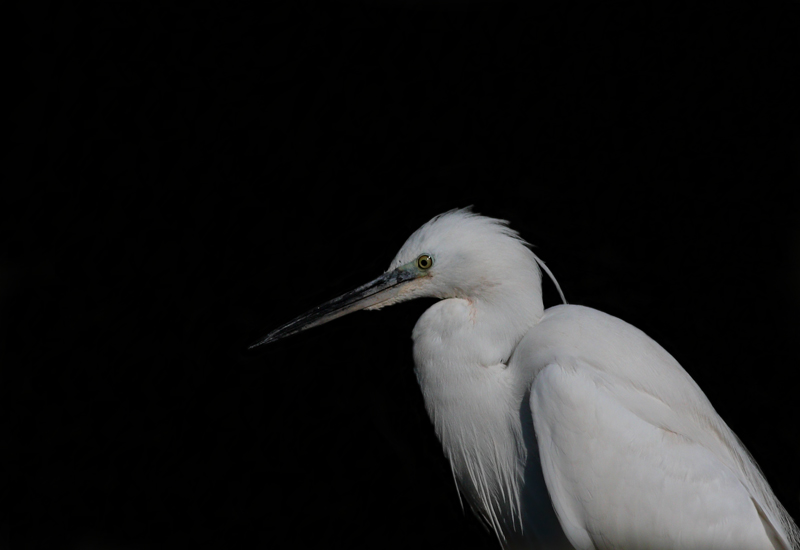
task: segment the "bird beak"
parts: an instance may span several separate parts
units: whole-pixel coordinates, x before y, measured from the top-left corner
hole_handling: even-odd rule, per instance
[[[247,349],[252,349],[313,327],[318,326],[355,311],[377,306],[384,302],[390,301],[398,295],[405,282],[416,279],[418,274],[402,267],[385,273],[379,277],[355,289],[314,308],[308,312],[283,325],[257,341]]]

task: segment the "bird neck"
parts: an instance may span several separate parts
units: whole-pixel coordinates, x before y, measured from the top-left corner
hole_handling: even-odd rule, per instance
[[[544,313],[540,278],[536,270],[532,276],[507,279],[482,292],[479,297],[470,299],[475,309],[475,326],[490,340],[500,347],[504,357],[508,357],[525,334],[540,321]]]

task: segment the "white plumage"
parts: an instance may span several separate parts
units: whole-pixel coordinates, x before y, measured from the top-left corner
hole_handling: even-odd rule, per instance
[[[564,304],[544,311],[541,293],[540,261],[505,223],[461,209],[435,217],[409,237],[384,276],[318,308],[269,334],[257,346],[359,309],[374,309],[423,295],[441,299],[421,316],[413,332],[416,372],[435,431],[452,466],[457,486],[478,516],[493,529],[504,548],[653,549],[800,549],[800,534],[747,451],[717,413],[698,386],[670,354],[641,331],[619,319],[589,308]]]

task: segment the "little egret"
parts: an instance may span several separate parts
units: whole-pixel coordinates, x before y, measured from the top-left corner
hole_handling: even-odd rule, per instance
[[[458,488],[479,517],[494,530],[503,548],[657,549],[800,549],[800,533],[743,445],[717,413],[696,383],[667,351],[638,329],[613,316],[585,307],[565,304],[543,309],[540,267],[553,276],[508,223],[461,209],[436,216],[411,235],[382,276],[285,324],[251,346],[260,346],[361,309],[373,310],[421,296],[440,299],[421,316],[413,330],[413,357],[426,408],[451,467]]]

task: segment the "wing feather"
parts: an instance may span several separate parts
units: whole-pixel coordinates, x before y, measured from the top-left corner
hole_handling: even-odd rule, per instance
[[[606,374],[584,364],[575,363],[566,368],[553,363],[539,373],[532,388],[530,400],[545,479],[562,526],[575,548],[754,548],[774,549],[756,506],[734,471],[707,448],[676,430],[670,429],[663,403],[634,389],[628,400],[617,391],[610,391]],[[642,417],[648,406],[654,409],[660,427]]]
[[[800,534],[747,450],[718,414],[696,383],[667,351],[637,328],[610,315],[583,306],[565,305],[548,309],[544,317],[519,344],[513,363],[532,380],[530,402],[544,467],[546,461],[551,463],[548,490],[564,493],[552,497],[563,501],[563,520],[575,522],[577,537],[590,519],[581,514],[603,519],[604,510],[580,503],[602,502],[606,495],[636,495],[631,501],[639,504],[628,512],[666,533],[667,529],[644,512],[656,508],[677,527],[718,523],[717,530],[724,530],[725,516],[671,517],[684,514],[664,506],[677,506],[676,510],[686,509],[682,500],[698,499],[710,507],[713,503],[702,491],[729,496],[742,490],[747,497],[733,499],[747,511],[748,525],[757,525],[774,541],[767,548],[800,549]],[[605,463],[605,474],[635,483],[630,487],[609,487],[597,469]],[[671,500],[648,503],[648,498],[669,493]],[[575,497],[579,490],[592,492],[592,497]],[[649,486],[649,476],[665,486]],[[590,466],[585,466],[587,456],[592,458]],[[550,434],[541,439],[540,432]],[[721,511],[726,502],[719,502]]]

